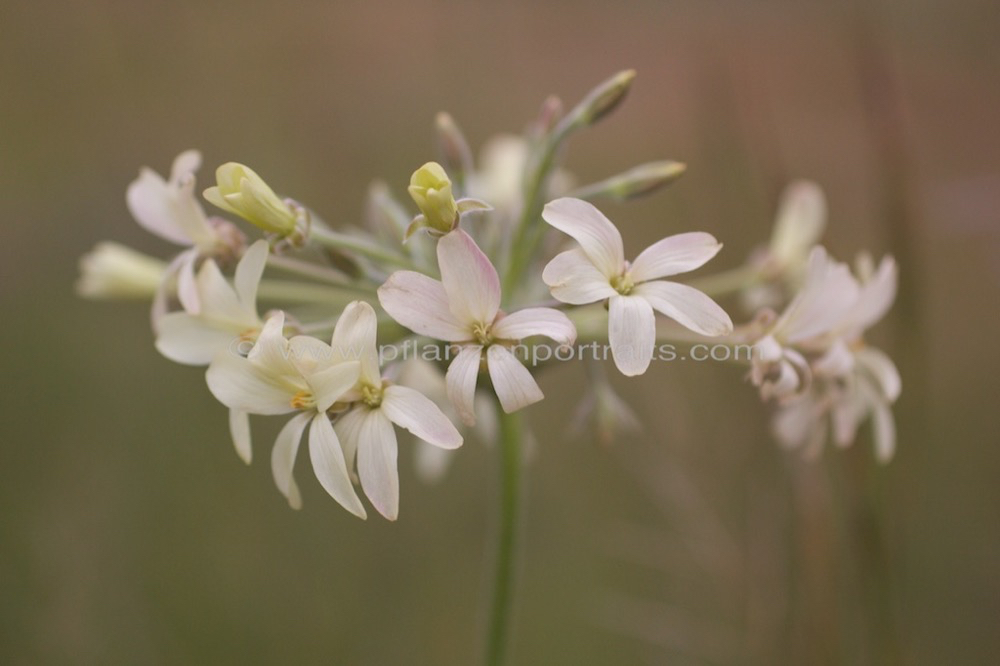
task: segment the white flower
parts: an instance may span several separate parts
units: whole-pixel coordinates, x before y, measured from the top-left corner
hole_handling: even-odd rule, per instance
[[[684,233],[662,239],[645,250],[631,263],[625,260],[622,238],[616,227],[593,205],[580,199],[562,198],[546,204],[542,216],[546,222],[574,238],[581,247],[558,254],[543,270],[543,279],[556,299],[569,304],[584,304],[609,300],[609,340],[616,365],[623,374],[632,376],[644,373],[649,365],[655,343],[656,328],[654,309],[698,333],[709,336],[719,336],[732,332],[733,326],[728,314],[705,294],[689,286],[659,279],[697,269],[713,257],[722,247],[712,235],[701,232]]]
[[[202,257],[228,257],[238,253],[244,243],[243,235],[230,223],[217,219],[209,219],[194,194],[195,180],[194,174],[201,162],[200,152],[190,150],[182,153],[174,160],[169,181],[165,181],[160,175],[148,168],[141,168],[139,177],[127,188],[126,201],[133,218],[144,228],[163,239],[188,248],[175,257],[168,266],[167,275],[154,299],[153,310],[154,328],[167,310],[167,297],[171,279],[177,278],[177,298],[186,311],[197,313],[200,307],[195,282],[195,264]]]
[[[474,397],[481,364],[484,358],[497,396],[504,411],[510,413],[541,400],[544,396],[531,374],[509,349],[514,343],[529,336],[542,335],[562,344],[573,344],[576,336],[575,327],[564,314],[551,308],[528,308],[509,314],[499,311],[501,296],[499,278],[495,268],[467,233],[458,229],[441,238],[436,248],[442,281],[411,271],[396,271],[378,290],[379,299],[386,312],[398,322],[419,334],[458,344],[460,350],[449,366],[446,378],[448,394],[464,423],[475,424]]]
[[[342,443],[349,469],[356,458],[358,478],[363,489],[375,508],[387,519],[394,520],[398,517],[399,483],[397,464],[397,439],[393,425],[406,429],[422,440],[442,449],[454,449],[460,447],[464,439],[448,418],[435,403],[416,390],[387,382],[380,376],[376,338],[377,326],[376,315],[370,304],[356,301],[347,306],[337,323],[333,336],[332,347],[335,357],[345,359],[356,358],[360,360],[360,375],[353,391],[341,398],[341,402],[352,401],[350,409],[338,418],[334,427]]]
[[[83,256],[80,261],[81,276],[76,285],[77,292],[84,297],[97,299],[110,298],[140,298],[144,299],[153,297],[160,288],[166,273],[166,263],[115,242],[101,242],[89,253]]]
[[[166,357],[177,362],[192,365],[207,365],[220,350],[228,348],[241,339],[249,350],[263,324],[257,312],[256,294],[269,252],[268,242],[260,239],[246,251],[236,268],[233,287],[228,282],[212,258],[205,260],[198,271],[194,285],[195,293],[200,304],[199,312],[180,311],[166,314],[160,319],[155,347]]]
[[[209,388],[217,399],[244,419],[232,432],[248,438],[244,441],[236,441],[237,450],[249,457],[249,427],[245,420],[245,414],[277,415],[298,412],[280,431],[272,451],[272,471],[277,486],[293,508],[301,508],[301,496],[293,477],[293,469],[303,431],[309,426],[309,452],[314,471],[325,490],[345,508],[358,517],[365,518],[366,512],[353,488],[342,448],[327,411],[356,384],[361,372],[359,361],[344,361],[336,356],[330,346],[315,338],[304,336],[284,338],[284,315],[280,312],[268,319],[255,344],[246,357],[229,350],[219,352],[205,374]]]
[[[787,398],[804,389],[810,380],[809,364],[803,355],[803,346],[812,350],[827,348],[827,344],[810,346],[810,342],[821,340],[843,321],[858,300],[859,287],[847,266],[831,259],[822,247],[815,247],[811,253],[803,286],[781,315],[767,329],[755,344],[751,381],[761,389],[762,398],[768,399],[772,397]]]

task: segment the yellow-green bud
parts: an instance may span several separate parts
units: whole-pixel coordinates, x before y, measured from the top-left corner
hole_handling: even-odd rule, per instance
[[[600,197],[623,200],[645,196],[677,180],[686,170],[686,165],[673,161],[662,161],[644,164],[601,181],[583,187],[573,192],[571,196],[589,200]]]
[[[217,185],[204,191],[205,198],[216,206],[243,218],[265,231],[285,236],[292,234],[296,228],[297,216],[290,206],[277,196],[264,180],[248,167],[239,163],[232,162],[221,165],[216,171]]]
[[[574,107],[562,121],[563,131],[589,126],[595,123],[612,111],[622,102],[627,94],[636,75],[635,70],[625,70],[604,81],[588,93],[583,100]]]
[[[452,193],[452,184],[445,171],[437,162],[428,162],[413,173],[408,189],[409,193],[425,218],[427,227],[446,234],[453,229],[458,215],[458,207]]]

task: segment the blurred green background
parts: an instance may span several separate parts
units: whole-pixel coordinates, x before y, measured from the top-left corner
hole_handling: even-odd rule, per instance
[[[697,229],[712,232],[727,244],[715,267],[736,266],[768,234],[778,193],[788,178],[809,177],[824,185],[831,205],[827,245],[845,260],[863,249],[896,254],[904,276],[896,308],[874,337],[898,361],[903,377],[897,458],[875,471],[867,438],[813,466],[778,450],[768,436],[767,413],[738,368],[717,364],[662,364],[621,387],[645,421],[645,434],[608,446],[565,433],[585,378],[581,368],[563,367],[542,380],[549,399],[528,411],[539,441],[530,474],[525,549],[512,656],[514,664],[986,664],[1000,654],[1000,450],[998,446],[1000,241],[1000,62],[998,5],[988,0],[953,2],[516,2],[16,2],[0,1],[0,179],[4,215],[0,262],[3,441],[0,451],[0,664],[475,664],[479,655],[494,452],[470,444],[439,486],[421,484],[403,447],[401,520],[358,522],[327,498],[303,463],[298,471],[306,508],[293,513],[273,486],[266,455],[275,424],[255,422],[256,461],[247,469],[232,452],[223,408],[209,396],[200,370],[173,365],[154,352],[144,306],[81,302],[73,292],[78,257],[101,239],[114,239],[163,256],[171,249],[134,225],[124,205],[125,188],[143,164],[164,172],[178,151],[197,146],[205,155],[204,184],[213,165],[233,159],[252,165],[279,190],[306,202],[332,221],[357,222],[368,181],[381,176],[401,193],[413,168],[433,157],[433,114],[448,109],[477,146],[496,131],[519,131],[550,92],[571,103],[617,69],[635,68],[640,74],[624,108],[572,144],[567,165],[585,182],[658,157],[685,161],[690,171],[672,190],[634,204],[608,207],[632,253],[668,233]]]

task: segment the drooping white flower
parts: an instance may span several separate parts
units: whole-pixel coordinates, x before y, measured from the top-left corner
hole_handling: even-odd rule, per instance
[[[766,281],[757,283],[742,291],[742,301],[751,311],[764,307],[777,307],[786,302],[788,292],[794,293],[803,282],[812,250],[817,245],[826,227],[827,205],[822,189],[816,183],[802,180],[789,183],[782,193],[771,237],[767,246],[757,251],[751,259]]]
[[[198,313],[200,306],[195,280],[195,267],[198,260],[205,257],[228,258],[238,255],[245,243],[244,235],[232,224],[217,218],[208,218],[194,193],[195,173],[202,162],[199,151],[190,150],[182,153],[173,161],[169,182],[149,168],[141,168],[139,177],[127,188],[126,202],[133,217],[140,225],[152,233],[168,241],[187,248],[171,261],[167,270],[167,279],[163,281],[154,298],[153,315],[154,329],[167,310],[167,298],[172,280],[176,279],[178,300],[187,312]]]
[[[249,354],[245,357],[231,350],[220,351],[205,373],[209,389],[218,400],[238,414],[278,415],[298,412],[280,431],[272,451],[272,471],[277,486],[293,508],[301,508],[301,495],[293,477],[293,469],[303,432],[309,426],[309,452],[315,474],[326,491],[345,508],[358,517],[365,518],[366,512],[353,488],[341,444],[327,412],[338,400],[355,386],[361,373],[361,364],[356,360],[343,360],[324,342],[308,336],[296,336],[287,340],[284,335],[284,314],[279,312],[268,319]],[[249,440],[235,442],[237,449],[249,456]],[[240,425],[233,434],[249,435],[249,427]]]
[[[705,294],[687,285],[659,279],[697,269],[713,257],[722,247],[712,235],[701,232],[690,232],[667,237],[647,248],[632,263],[625,260],[622,238],[616,227],[593,205],[580,199],[562,198],[546,204],[542,216],[547,223],[574,238],[581,247],[560,253],[543,270],[543,279],[556,299],[569,304],[582,304],[609,301],[609,340],[616,365],[623,374],[632,376],[644,373],[650,363],[655,342],[656,329],[654,309],[693,331],[708,336],[726,335],[734,329],[727,313]]]
[[[351,407],[337,419],[334,427],[342,443],[348,467],[352,468],[355,461],[360,484],[375,508],[387,519],[394,520],[398,517],[399,483],[397,464],[397,439],[393,426],[404,428],[422,440],[442,449],[454,449],[460,447],[464,438],[436,404],[417,390],[386,381],[380,374],[377,345],[377,324],[375,311],[366,302],[356,301],[347,306],[336,324],[331,347],[336,358],[345,359],[357,358],[360,362],[360,374],[356,385],[351,392],[341,397],[340,402],[351,402]]]
[[[194,365],[206,365],[221,351],[240,341],[249,349],[264,324],[257,313],[256,296],[258,287],[269,253],[268,241],[259,240],[246,251],[236,268],[233,286],[226,280],[214,260],[206,259],[202,264],[195,279],[195,292],[200,306],[197,313],[182,311],[165,314],[159,322],[156,347],[165,357],[180,363]]]
[[[818,344],[846,319],[858,301],[859,287],[847,266],[830,258],[824,248],[816,246],[811,253],[803,286],[783,312],[755,342],[751,380],[760,387],[763,398],[787,398],[804,389],[810,380],[809,364],[803,354],[807,351],[829,347],[829,343]]]
[[[474,399],[481,363],[484,359],[499,401],[505,412],[510,413],[541,400],[544,396],[528,369],[515,357],[510,348],[521,339],[537,335],[545,336],[561,344],[573,344],[576,336],[575,327],[564,314],[551,308],[528,308],[509,314],[500,311],[500,282],[496,269],[467,233],[458,228],[439,240],[437,251],[442,281],[411,271],[396,271],[377,291],[384,310],[399,323],[419,334],[457,344],[460,350],[449,366],[446,378],[449,396],[463,421],[470,425],[475,424]]]

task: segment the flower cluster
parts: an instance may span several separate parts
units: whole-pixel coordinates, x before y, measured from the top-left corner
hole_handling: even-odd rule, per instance
[[[210,393],[229,409],[232,440],[242,460],[252,461],[250,416],[291,415],[270,451],[275,485],[294,508],[302,504],[293,471],[300,442],[308,429],[309,457],[319,484],[352,515],[367,516],[358,488],[380,514],[394,521],[399,509],[397,426],[436,451],[457,449],[471,433],[489,440],[491,422],[544,400],[538,378],[545,365],[517,353],[526,342],[545,338],[561,346],[606,341],[617,369],[627,377],[645,374],[660,342],[692,343],[711,338],[724,344],[751,343],[756,351],[749,378],[776,407],[775,428],[781,442],[815,451],[831,429],[838,444],[851,443],[861,422],[873,418],[879,459],[887,460],[895,447],[890,406],[899,394],[900,380],[889,358],[864,343],[862,334],[885,314],[894,299],[897,267],[888,257],[876,267],[863,261],[854,274],[815,245],[826,219],[822,194],[816,185],[796,182],[784,196],[772,242],[735,270],[679,282],[680,276],[705,266],[723,247],[712,235],[697,230],[669,235],[627,260],[623,236],[593,202],[644,196],[674,182],[685,170],[677,161],[652,162],[580,187],[557,160],[569,138],[607,116],[625,97],[635,73],[626,71],[604,82],[568,111],[550,99],[522,137],[502,136],[488,143],[478,167],[456,122],[444,113],[436,121],[442,163],[428,162],[415,171],[406,189],[415,207],[408,210],[381,182],[370,188],[365,229],[333,229],[296,200],[279,196],[253,169],[237,163],[223,163],[203,198],[234,219],[207,214],[194,188],[201,155],[191,150],[176,157],[168,180],[145,168],[128,188],[126,200],[134,219],[146,229],[183,249],[165,262],[107,242],[83,259],[79,292],[91,298],[150,298],[156,349],[175,362],[205,367]],[[604,371],[589,366],[588,410],[605,440],[636,424],[636,417],[609,385]],[[449,351],[437,364],[412,359],[380,366],[377,341],[419,341]],[[735,295],[755,310],[749,324],[738,327],[715,299]],[[554,254],[545,239],[568,243]]]

